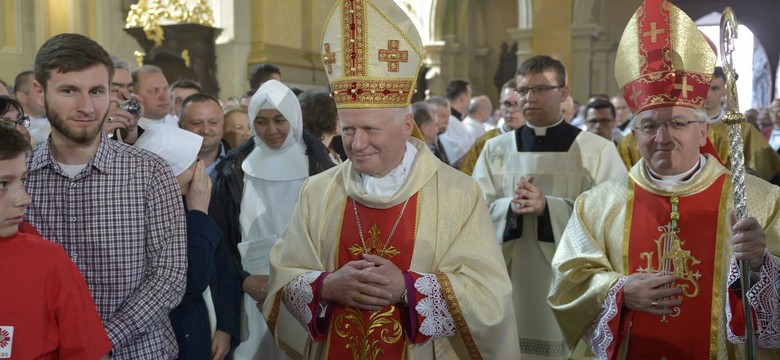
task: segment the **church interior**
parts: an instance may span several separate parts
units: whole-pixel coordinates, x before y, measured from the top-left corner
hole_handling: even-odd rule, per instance
[[[135,67],[143,63],[160,65],[171,83],[184,78],[195,79],[218,98],[243,95],[249,88],[248,73],[253,64],[268,63],[280,66],[284,83],[304,89],[325,88],[327,84],[320,41],[323,24],[334,0],[56,0],[0,0],[0,14],[3,30],[0,39],[0,78],[10,83],[19,72],[31,69],[37,48],[48,38],[58,33],[71,32],[84,34],[98,41],[108,52],[128,61]],[[395,0],[413,19],[422,36],[425,49],[424,87],[426,95],[441,95],[448,80],[459,78],[469,80],[474,95],[485,94],[497,103],[500,86],[513,76],[517,64],[534,55],[547,54],[560,59],[566,65],[573,98],[581,104],[593,94],[618,95],[619,89],[614,77],[615,54],[623,29],[641,0]],[[766,106],[774,97],[780,45],[776,40],[780,32],[774,21],[780,13],[780,2],[769,0],[738,1],[672,0],[699,25],[716,25],[721,11],[727,6],[733,7],[740,22],[752,31],[756,39],[753,48],[743,48],[736,51],[753,55],[753,101],[743,100],[745,108]]]

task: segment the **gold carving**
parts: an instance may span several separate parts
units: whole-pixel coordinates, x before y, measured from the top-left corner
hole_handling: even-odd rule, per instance
[[[181,56],[185,63],[185,65],[188,69],[190,66],[190,58],[189,54],[188,49],[184,49],[181,53]]]
[[[142,67],[144,64],[144,58],[146,54],[145,52],[140,51],[136,50],[135,52],[134,50],[134,54],[138,67]]]
[[[211,27],[214,27],[214,21],[213,12],[206,0],[199,0],[191,10],[188,6],[188,0],[139,0],[137,4],[132,5],[126,19],[126,28],[137,27],[142,27],[148,40],[154,41],[157,46],[161,45],[164,40],[164,31],[161,25],[163,22],[178,23],[193,23]]]
[[[346,346],[352,353],[354,359],[368,359],[372,360],[380,358],[384,351],[381,347],[380,340],[385,344],[394,344],[402,338],[403,331],[400,322],[392,317],[397,310],[395,306],[390,306],[386,311],[380,312],[370,312],[368,320],[369,325],[366,329],[363,324],[363,317],[366,312],[362,312],[356,309],[349,307],[343,312],[337,315],[335,319],[335,328],[336,334],[340,337],[349,339],[350,343]],[[380,332],[375,335],[376,330]]]

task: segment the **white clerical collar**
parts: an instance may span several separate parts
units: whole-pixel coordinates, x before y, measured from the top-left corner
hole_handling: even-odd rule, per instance
[[[544,127],[540,126],[534,126],[528,122],[526,122],[526,126],[534,130],[536,136],[545,136],[548,128],[554,127],[558,125],[563,121],[564,121],[563,116],[559,121],[552,125]]]
[[[724,113],[723,109],[719,109],[721,110],[715,116],[709,117],[708,121],[711,123],[715,123],[717,122],[723,117]]]
[[[686,184],[690,182],[703,170],[706,158],[700,153],[699,162],[690,169],[680,174],[674,175],[662,175],[652,171],[648,166],[646,168],[650,176],[651,181],[661,189],[668,190],[673,187]]]
[[[418,150],[411,143],[407,141],[405,154],[400,164],[383,177],[379,178],[360,173],[358,185],[364,189],[368,194],[389,197],[394,195],[404,184],[408,176]]]

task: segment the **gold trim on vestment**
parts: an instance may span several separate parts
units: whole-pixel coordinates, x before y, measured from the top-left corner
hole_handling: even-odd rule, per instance
[[[623,266],[622,273],[626,275],[630,275],[628,253],[631,230],[633,212],[635,195],[634,193],[636,184],[630,175],[627,179],[627,190],[626,211],[625,216],[622,246],[623,252],[622,256],[623,260]]]
[[[452,317],[469,353],[471,359],[479,360],[483,359],[471,334],[462,312],[454,291],[447,275],[441,272],[436,272],[435,275],[437,278],[441,287],[448,309]]]
[[[275,338],[276,332],[276,325],[278,317],[280,310],[280,306],[282,298],[284,291],[277,292],[275,297],[274,302],[271,313],[270,313],[267,321],[267,325],[272,336]]]
[[[728,200],[729,202],[732,186],[732,180],[730,176],[725,176],[718,213],[718,228],[716,240],[713,269],[712,304],[710,344],[710,358],[717,358],[718,354],[718,342],[720,331],[722,324],[719,320],[723,309],[721,289],[729,285],[722,280],[729,277],[723,277],[724,252],[723,247],[725,242],[723,229],[726,229],[728,214]]]

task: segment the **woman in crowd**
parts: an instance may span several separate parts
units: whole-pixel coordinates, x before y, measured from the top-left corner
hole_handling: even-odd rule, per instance
[[[317,138],[303,129],[301,110],[298,100],[289,88],[277,80],[270,80],[262,85],[254,95],[249,106],[249,116],[254,141],[248,142],[230,151],[219,166],[210,208],[224,234],[224,238],[240,270],[244,299],[242,320],[247,324],[241,329],[248,329],[248,333],[242,335],[243,342],[235,352],[236,359],[260,359],[278,359],[284,357],[274,342],[268,330],[260,310],[267,294],[269,267],[268,260],[269,252],[277,237],[285,228],[295,205],[300,187],[307,177],[321,172],[335,165],[329,159],[327,150]]]

